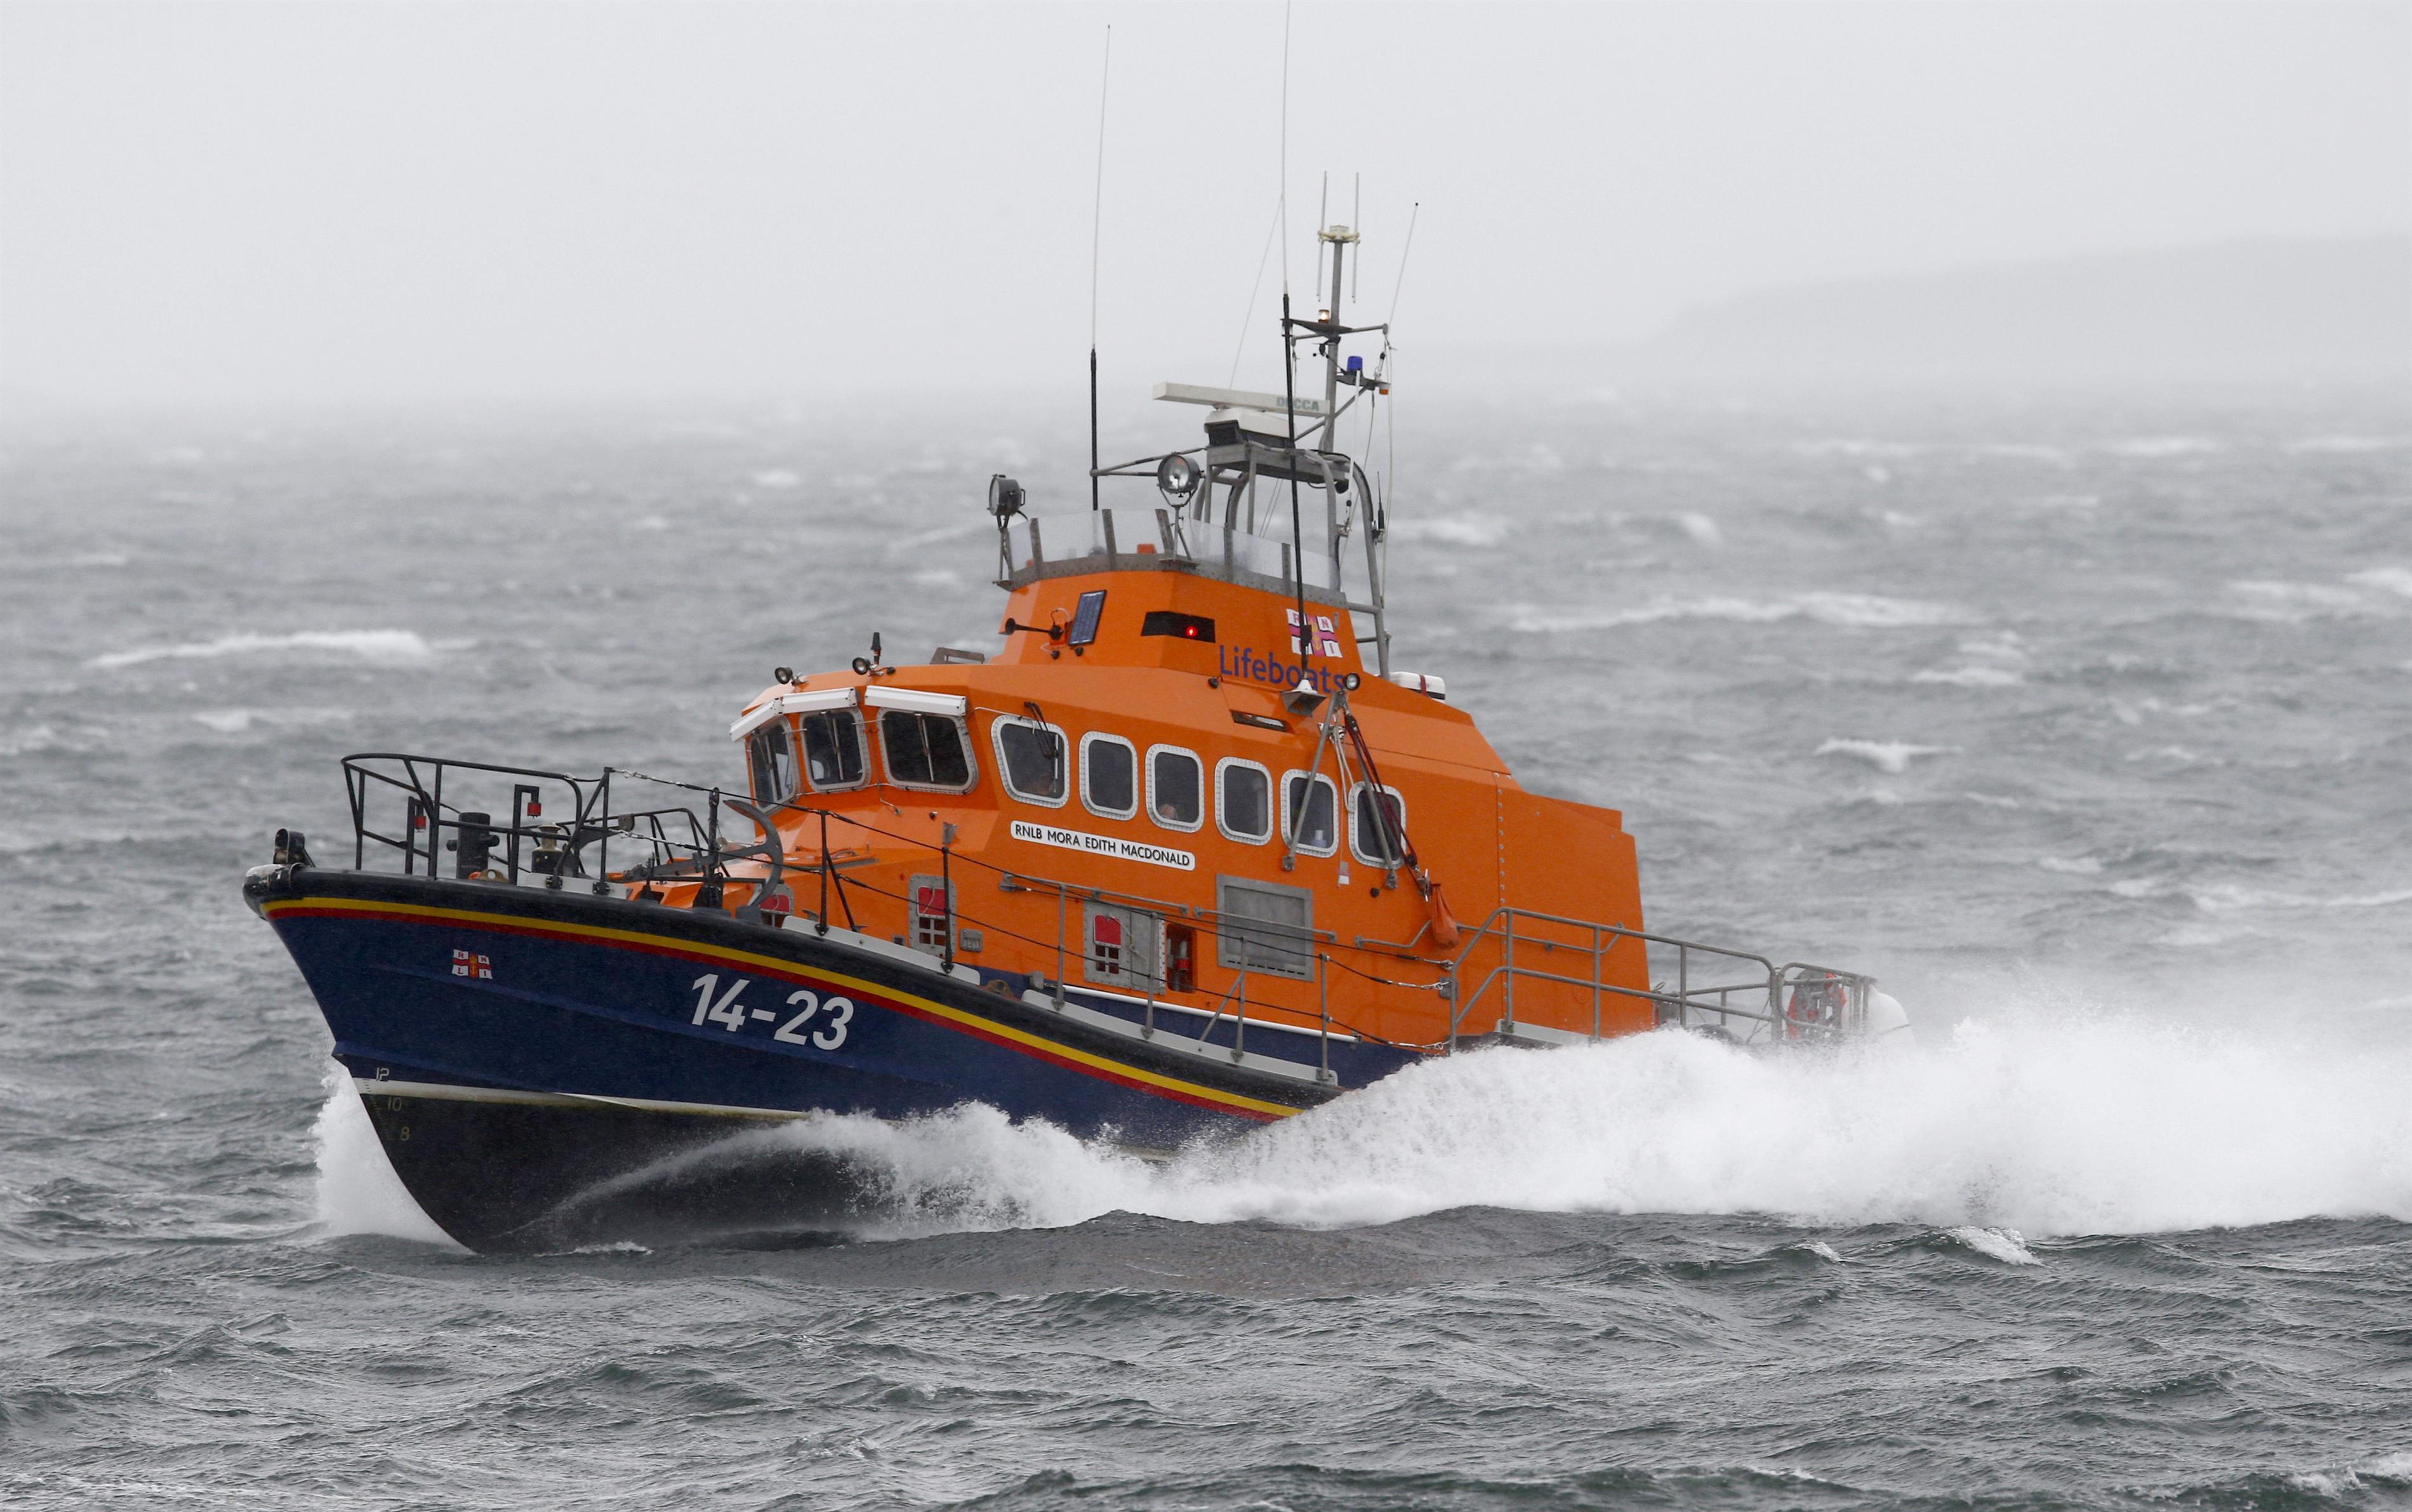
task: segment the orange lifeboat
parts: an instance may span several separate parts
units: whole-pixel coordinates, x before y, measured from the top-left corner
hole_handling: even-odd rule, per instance
[[[1647,933],[1632,843],[1617,813],[1526,791],[1437,677],[1392,666],[1383,571],[1388,504],[1362,466],[1332,444],[1342,417],[1388,395],[1386,333],[1325,316],[1284,326],[1323,360],[1319,399],[1160,384],[1156,399],[1205,407],[1199,445],[1093,471],[1099,492],[1084,513],[1039,519],[1013,479],[991,480],[1003,649],[889,664],[877,637],[846,668],[779,673],[729,727],[743,757],[743,795],[610,770],[590,776],[386,752],[346,760],[355,841],[348,869],[319,867],[295,833],[244,884],[309,980],[396,1170],[439,1225],[472,1247],[507,1249],[759,1222],[761,1196],[739,1183],[644,1181],[696,1148],[761,1123],[846,1115],[904,1120],[973,1101],[1145,1151],[1168,1149],[1203,1130],[1279,1122],[1422,1061],[1493,1043],[1570,1045],[1678,1024],[1775,1045],[1833,1038],[1864,1026],[1871,979]],[[798,1221],[843,1221],[868,1188],[836,1167],[774,1183]],[[1331,229],[1334,287],[1352,234]],[[1343,349],[1370,335],[1374,363]]]

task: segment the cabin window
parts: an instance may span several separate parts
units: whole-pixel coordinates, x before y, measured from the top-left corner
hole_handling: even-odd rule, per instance
[[[816,711],[801,716],[801,727],[804,775],[814,789],[823,791],[854,787],[864,780],[865,764],[860,713],[853,709]]]
[[[963,791],[972,785],[972,769],[962,720],[949,715],[884,709],[878,721],[888,780],[897,785],[949,791]]]
[[[1243,758],[1226,758],[1217,765],[1217,825],[1225,837],[1250,844],[1264,844],[1272,834],[1271,775],[1267,768]]]
[[[1148,787],[1150,815],[1159,826],[1181,830],[1196,830],[1203,824],[1202,764],[1196,754],[1182,748],[1158,745],[1149,751]]]
[[[1138,766],[1135,747],[1120,737],[1092,731],[1081,738],[1081,795],[1085,808],[1100,816],[1121,819],[1134,818],[1138,808]]]
[[[1333,855],[1338,848],[1336,787],[1329,777],[1294,771],[1285,774],[1282,807],[1282,832],[1301,854],[1322,857]]]
[[[774,717],[749,736],[748,747],[751,792],[756,803],[765,805],[784,802],[795,795],[796,770],[786,720]]]
[[[1404,863],[1404,800],[1395,789],[1359,783],[1352,789],[1351,849],[1358,860],[1390,870]]]
[[[1222,966],[1302,979],[1313,978],[1312,894],[1305,889],[1230,876],[1217,876],[1218,959]]]
[[[1084,907],[1087,946],[1083,972],[1089,982],[1143,991],[1161,989],[1156,964],[1161,922],[1157,916],[1143,910],[1092,903]]]
[[[1067,790],[1067,765],[1065,736],[1059,728],[1018,716],[1000,716],[993,721],[993,735],[1006,790],[1023,802],[1058,808],[1065,803]]]

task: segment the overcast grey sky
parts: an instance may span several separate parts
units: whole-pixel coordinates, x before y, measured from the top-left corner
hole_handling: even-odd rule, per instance
[[[1078,392],[1087,347],[1091,193],[1103,28],[1114,28],[1105,191],[1102,335],[1110,379],[1226,380],[1276,201],[1283,21],[1281,6],[59,5],[0,6],[0,382],[15,394],[99,401],[524,399],[818,393],[930,381]],[[2402,5],[1787,5],[1299,6],[1292,14],[1289,163],[1293,279],[1303,285],[1322,170],[1346,220],[1351,175],[1363,174],[1363,316],[1388,308],[1411,200],[1423,205],[1399,318],[1401,345],[1629,340],[1694,302],[1772,283],[2251,235],[2318,235],[2412,228],[2412,7]],[[1243,381],[1271,379],[1276,273],[1268,271]]]

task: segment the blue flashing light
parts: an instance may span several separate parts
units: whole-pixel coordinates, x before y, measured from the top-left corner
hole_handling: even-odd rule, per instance
[[[1364,361],[1362,357],[1352,355],[1346,359],[1346,370],[1353,374],[1359,374],[1363,371]]]

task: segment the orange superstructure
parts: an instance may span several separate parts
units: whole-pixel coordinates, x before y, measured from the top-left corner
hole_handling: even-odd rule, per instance
[[[1213,577],[1159,550],[1136,550],[1054,575],[1028,567],[1010,590],[1005,620],[1065,631],[1015,633],[996,660],[816,674],[765,690],[748,713],[799,707],[738,727],[752,755],[756,799],[774,815],[796,907],[818,913],[827,824],[831,886],[862,928],[928,946],[934,873],[950,879],[956,957],[978,965],[1140,991],[1210,1009],[1234,994],[1244,964],[1251,1014],[1313,1023],[1327,1007],[1335,1022],[1394,1043],[1439,1046],[1451,1033],[1451,1004],[1435,990],[1459,942],[1435,933],[1438,917],[1478,926],[1503,906],[1641,929],[1635,851],[1615,813],[1524,792],[1464,712],[1369,674],[1354,635],[1334,635],[1302,660],[1288,624],[1295,606],[1272,588]],[[1601,949],[1601,991],[1520,974],[1512,996],[1515,1022],[1586,1035],[1647,1029],[1655,1023],[1640,941]],[[952,720],[968,758],[964,776],[892,769],[887,720]],[[816,785],[807,757],[797,790],[786,791],[778,743],[802,754],[814,718],[860,731],[860,776],[840,762]],[[1331,965],[1322,975],[1248,947],[1230,923],[1283,909],[1267,923],[1306,931]],[[1533,965],[1564,945],[1581,947],[1577,976],[1592,975],[1590,931],[1525,923],[1514,947]],[[1092,603],[1093,638],[1069,643],[1085,597]],[[1337,624],[1343,616],[1310,598],[1309,618]],[[1285,697],[1302,685],[1333,689],[1319,699]]]

